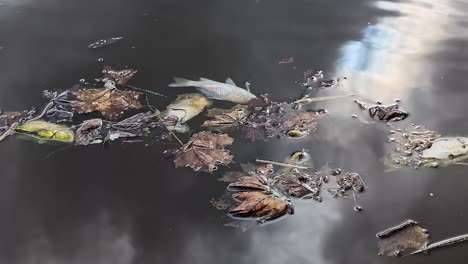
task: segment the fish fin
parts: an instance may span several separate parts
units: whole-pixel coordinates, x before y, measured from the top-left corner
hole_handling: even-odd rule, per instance
[[[174,82],[169,84],[168,86],[171,87],[183,87],[194,86],[194,81],[191,81],[186,79],[175,77],[173,78]]]
[[[225,83],[233,86],[236,86],[235,82],[230,78],[228,78],[230,77],[226,78]]]
[[[250,83],[246,81],[245,84],[246,89],[249,93],[250,91]]]
[[[224,100],[221,98],[216,94],[206,90],[202,88],[197,88],[199,92],[203,93],[205,96],[211,99],[218,100]]]
[[[200,81],[207,81],[212,82],[212,80],[206,78],[200,77],[200,79],[199,77]]]

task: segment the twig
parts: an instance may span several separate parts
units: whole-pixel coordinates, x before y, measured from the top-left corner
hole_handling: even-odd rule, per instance
[[[185,145],[176,135],[173,131],[169,129],[163,124],[166,129],[171,135],[175,137],[175,139],[179,142],[182,147]]]
[[[46,105],[41,113],[37,116],[27,121],[32,121],[37,120],[42,118],[53,105],[55,103],[52,101],[50,102]]]
[[[321,101],[331,100],[345,98],[355,96],[352,94],[348,95],[332,96],[317,97],[311,98],[304,97],[293,102],[296,103],[307,103]]]
[[[69,148],[74,146],[72,145],[68,146],[67,146],[56,150],[43,157],[43,161],[44,160],[50,157],[56,153]]]
[[[378,238],[382,238],[388,236],[393,233],[402,229],[408,226],[409,226],[417,224],[419,223],[415,221],[410,219],[398,225],[387,229],[376,234],[377,239]]]
[[[0,142],[1,142],[6,138],[11,135],[15,133],[15,129],[19,126],[19,123],[17,122],[13,123],[0,137]]]
[[[447,246],[462,242],[468,240],[468,234],[463,234],[465,235],[461,235],[453,237],[440,241],[433,243],[424,248],[405,255],[406,256],[417,254],[422,252],[426,252],[433,249]]]
[[[116,84],[116,87],[121,88],[126,88],[137,91],[142,92],[146,94],[150,94],[166,98],[167,99],[172,99],[167,96],[156,92],[140,88],[128,85],[124,85]]]
[[[266,163],[275,165],[279,166],[295,168],[302,169],[312,169],[309,167],[302,166],[279,162],[266,160],[258,159],[256,159],[256,162],[262,163]]]

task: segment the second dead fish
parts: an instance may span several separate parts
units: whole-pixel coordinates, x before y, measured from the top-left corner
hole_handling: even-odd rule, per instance
[[[212,101],[202,94],[196,93],[192,93],[190,94],[182,94],[177,97],[176,101],[167,106],[166,110],[162,114],[162,119],[168,121],[179,123],[184,123],[201,113],[207,106],[211,105]]]
[[[250,93],[249,89],[244,89],[239,87],[229,78],[227,78],[225,83],[215,81],[204,78],[200,78],[200,81],[196,81],[188,80],[181,78],[174,78],[174,83],[169,84],[169,87],[196,87],[198,90],[209,98],[217,100],[223,100],[241,104],[245,104],[256,97],[254,94]]]

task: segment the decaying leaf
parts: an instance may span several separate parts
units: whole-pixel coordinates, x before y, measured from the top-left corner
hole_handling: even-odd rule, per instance
[[[112,80],[118,84],[123,85],[125,85],[138,71],[133,69],[129,69],[117,70],[109,66],[104,66],[103,73],[103,79],[108,79]]]
[[[24,110],[26,111],[18,112],[7,112],[1,113],[1,110],[0,113],[0,131],[6,129],[14,123],[21,123],[27,120],[31,119],[35,111],[30,111]]]
[[[427,247],[429,240],[429,235],[427,230],[420,227],[415,221],[409,220],[395,227],[390,228],[377,234],[377,236],[379,239],[378,243],[379,247],[379,255],[396,256],[405,255],[411,252],[421,250]],[[380,234],[386,234],[384,235],[379,235]]]
[[[78,101],[74,102],[73,106],[78,113],[89,113],[95,111],[99,111],[105,117],[110,120],[116,120],[122,116],[126,110],[133,108],[138,109],[142,107],[139,98],[144,94],[134,91],[127,91],[115,89],[111,90],[104,88],[100,88],[96,89],[81,89],[71,92],[77,97]]]
[[[132,134],[142,135],[148,132],[149,129],[158,126],[159,112],[148,111],[146,112],[140,113],[118,122],[111,125],[112,132],[119,131],[124,131],[134,133]]]
[[[101,139],[101,130],[103,125],[103,121],[100,119],[90,119],[92,120],[87,120],[83,122],[77,130],[76,132],[75,141],[75,145],[85,145],[102,142],[102,141],[98,139]]]
[[[229,109],[225,109],[215,108],[208,110],[207,116],[213,118],[212,120],[208,120],[204,122],[202,126],[209,127],[215,127],[219,126],[224,127],[242,125],[245,121],[249,113],[246,105],[237,105]]]
[[[292,205],[287,198],[282,195],[277,193],[263,192],[255,191],[257,192],[243,192],[234,194],[233,197],[243,203],[229,211],[230,214],[235,217],[249,217],[260,218],[259,221],[262,222],[275,219],[284,215],[289,212],[289,213],[293,213]]]
[[[243,106],[236,106],[230,109],[223,110],[221,109],[214,109],[207,115],[215,118],[211,120],[205,121],[204,126],[223,131],[235,128],[245,139],[254,140],[264,139],[268,137],[278,137],[287,136],[293,138],[301,137],[311,132],[315,131],[317,122],[320,118],[324,116],[326,112],[319,112],[305,111],[298,108],[296,104],[292,103],[283,103],[271,102],[265,97],[260,97],[249,101],[249,107]]]
[[[224,147],[233,143],[233,139],[225,134],[216,134],[204,131],[193,135],[187,144],[185,144],[176,155],[175,162],[175,167],[189,167],[196,171],[212,172],[217,169],[217,165],[226,165],[232,162],[233,157]]]
[[[378,105],[370,107],[369,108],[369,113],[371,117],[371,118],[386,121],[399,121],[404,119],[408,116],[408,112],[404,111],[400,109],[398,104],[394,104],[388,106]]]
[[[43,120],[33,120],[35,121],[30,121],[23,124],[17,127],[15,131],[20,132],[42,139],[45,139],[59,141],[67,142],[71,143],[74,139],[74,135],[73,131],[69,128],[63,125],[53,124],[54,123],[49,123]]]

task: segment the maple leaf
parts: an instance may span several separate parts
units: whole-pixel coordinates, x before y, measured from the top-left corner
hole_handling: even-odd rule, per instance
[[[95,111],[99,111],[102,115],[110,120],[116,120],[122,116],[127,109],[132,108],[140,109],[142,105],[138,99],[144,94],[134,91],[125,91],[116,89],[112,90],[106,90],[106,88],[100,88],[96,89],[81,89],[70,92],[77,97],[78,101],[73,102],[73,106],[78,113],[89,113]]]
[[[288,212],[292,214],[292,206],[288,200],[280,196],[276,196],[268,192],[261,192],[258,191],[254,192],[243,192],[234,194],[233,197],[238,200],[242,202],[240,205],[230,210],[230,215],[237,217],[253,217],[260,218],[260,222],[263,222],[275,219],[284,215]]]
[[[184,145],[176,155],[175,160],[175,167],[189,167],[196,171],[212,172],[217,169],[217,165],[226,165],[232,162],[233,157],[224,147],[233,143],[233,139],[225,134],[216,134],[207,131],[203,131],[193,135],[190,139],[189,142]]]

